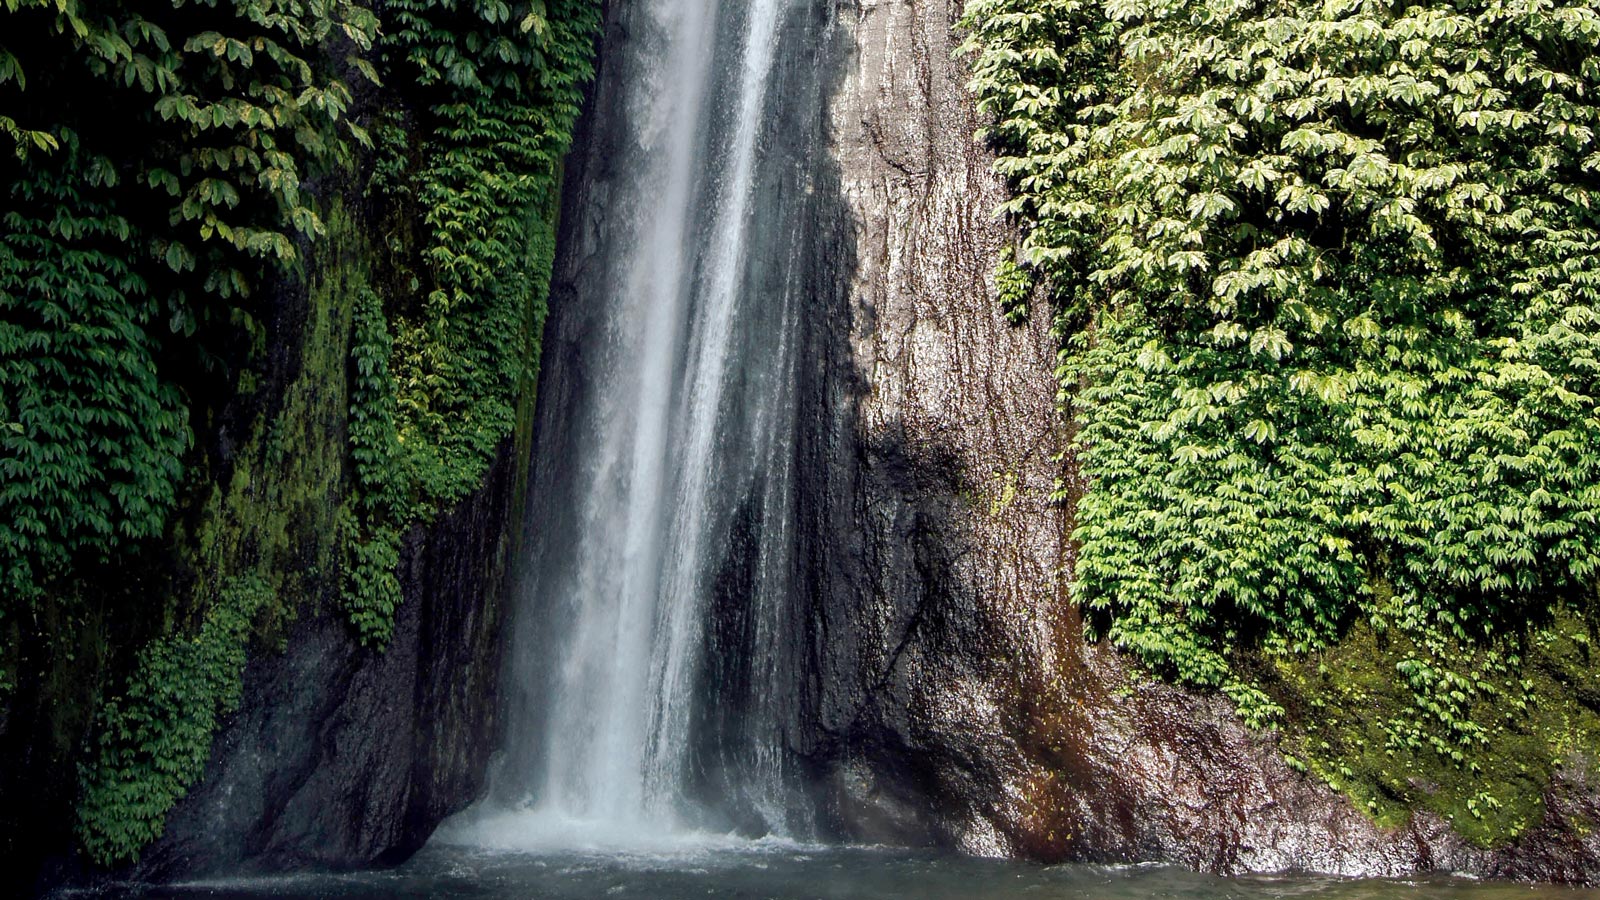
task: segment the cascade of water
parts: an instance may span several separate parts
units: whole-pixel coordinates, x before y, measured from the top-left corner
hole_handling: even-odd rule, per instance
[[[732,568],[746,570],[744,604],[754,623],[745,652],[776,658],[777,617],[789,592],[795,304],[792,290],[763,291],[765,263],[751,251],[752,229],[761,229],[760,175],[772,77],[787,0],[639,0],[616,12],[621,43],[608,44],[613,111],[594,126],[605,149],[603,174],[590,173],[583,202],[604,206],[597,233],[590,235],[549,340],[569,341],[569,354],[551,353],[542,385],[541,433],[536,447],[534,544],[513,647],[513,703],[507,760],[499,776],[534,816],[593,825],[628,838],[702,826],[717,815],[690,797],[698,704],[704,704],[708,612],[716,582]],[[732,739],[743,824],[753,811],[768,832],[785,828],[781,729],[771,666],[742,688],[748,713]]]

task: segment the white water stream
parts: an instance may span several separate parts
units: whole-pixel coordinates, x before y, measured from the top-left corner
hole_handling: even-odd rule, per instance
[[[750,654],[770,653],[790,564],[794,304],[791,291],[760,292],[766,260],[752,258],[752,228],[760,225],[759,169],[781,19],[792,0],[635,0],[622,9],[607,44],[608,65],[620,66],[608,115],[595,125],[606,148],[602,177],[591,174],[583,202],[604,206],[566,326],[574,349],[567,372],[546,373],[546,383],[572,382],[567,407],[544,411],[536,455],[534,545],[511,654],[515,697],[499,796],[446,833],[485,844],[657,846],[704,828],[726,829],[689,788],[698,703],[703,703],[708,616],[715,579],[731,565],[749,571]],[[757,668],[743,702],[757,710],[738,725],[739,773],[725,774],[770,834],[784,832],[780,725],[760,713],[777,675]],[[731,548],[735,528],[755,522],[755,536],[737,559]]]

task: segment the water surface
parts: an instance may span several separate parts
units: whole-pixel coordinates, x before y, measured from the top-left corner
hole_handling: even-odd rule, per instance
[[[556,852],[514,851],[432,845],[398,870],[379,872],[211,882],[166,887],[141,894],[150,898],[485,898],[489,900],[828,900],[1050,900],[1054,898],[1212,900],[1388,900],[1600,900],[1600,891],[1453,879],[1358,880],[1303,876],[1215,877],[1164,866],[1038,865],[927,853],[865,848],[822,848],[775,841],[672,840],[645,851],[567,850]]]

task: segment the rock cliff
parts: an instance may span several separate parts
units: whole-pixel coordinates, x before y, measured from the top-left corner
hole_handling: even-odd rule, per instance
[[[1055,343],[1041,314],[1023,328],[1005,323],[989,278],[995,259],[1013,236],[993,212],[1006,196],[985,149],[971,138],[981,124],[964,89],[966,65],[954,55],[960,0],[861,0],[836,5],[844,72],[829,100],[828,148],[840,174],[851,270],[828,375],[832,416],[820,458],[825,469],[820,584],[812,637],[818,663],[817,742],[805,748],[825,775],[834,825],[868,839],[934,839],[973,852],[1055,860],[1168,861],[1219,872],[1299,869],[1353,875],[1395,875],[1438,869],[1543,880],[1592,881],[1600,871],[1600,837],[1590,829],[1600,799],[1589,767],[1568,767],[1547,791],[1545,820],[1511,847],[1485,852],[1466,843],[1438,818],[1419,813],[1405,829],[1381,830],[1340,795],[1289,768],[1271,737],[1244,729],[1221,699],[1195,696],[1131,675],[1114,651],[1087,643],[1064,587],[1072,566],[1070,508],[1049,500],[1058,478],[1074,489],[1052,372]]]
[[[351,325],[340,278],[351,263],[373,253],[354,213],[334,249],[313,259],[318,274],[309,291],[284,284],[273,304],[272,353],[259,394],[214,465],[229,496],[194,512],[197,554],[285,568],[297,593],[287,599],[294,618],[250,654],[239,711],[227,718],[215,739],[203,777],[167,816],[165,833],[117,878],[163,881],[217,874],[370,866],[401,861],[420,848],[440,821],[469,804],[482,792],[489,757],[497,745],[504,600],[512,548],[519,545],[533,395],[531,385],[520,400],[520,428],[502,442],[478,490],[432,522],[413,527],[402,542],[399,582],[403,593],[391,641],[382,649],[358,644],[339,598],[336,512],[348,505],[349,477],[345,445]],[[269,433],[305,434],[292,464],[275,463]]]
[[[400,582],[405,593],[391,644],[382,652],[354,647],[342,612],[326,607],[291,628],[285,653],[262,653],[246,672],[244,706],[217,738],[203,780],[169,815],[166,836],[145,853],[129,877],[163,881],[209,874],[368,867],[402,861],[420,848],[440,822],[478,797],[497,737],[498,685],[507,548],[513,544],[516,476],[527,461],[507,442],[481,491],[430,526],[412,531],[405,543]]]

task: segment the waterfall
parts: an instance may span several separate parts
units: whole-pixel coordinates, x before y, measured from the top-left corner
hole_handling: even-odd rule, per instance
[[[636,0],[613,9],[590,131],[570,177],[582,177],[564,234],[541,386],[526,573],[514,613],[506,751],[495,775],[496,819],[479,824],[478,835],[521,826],[557,842],[578,833],[625,845],[697,829],[783,835],[797,821],[784,737],[794,705],[783,637],[794,612],[795,375],[803,269],[776,193],[796,179],[777,162],[774,74],[796,0]]]

